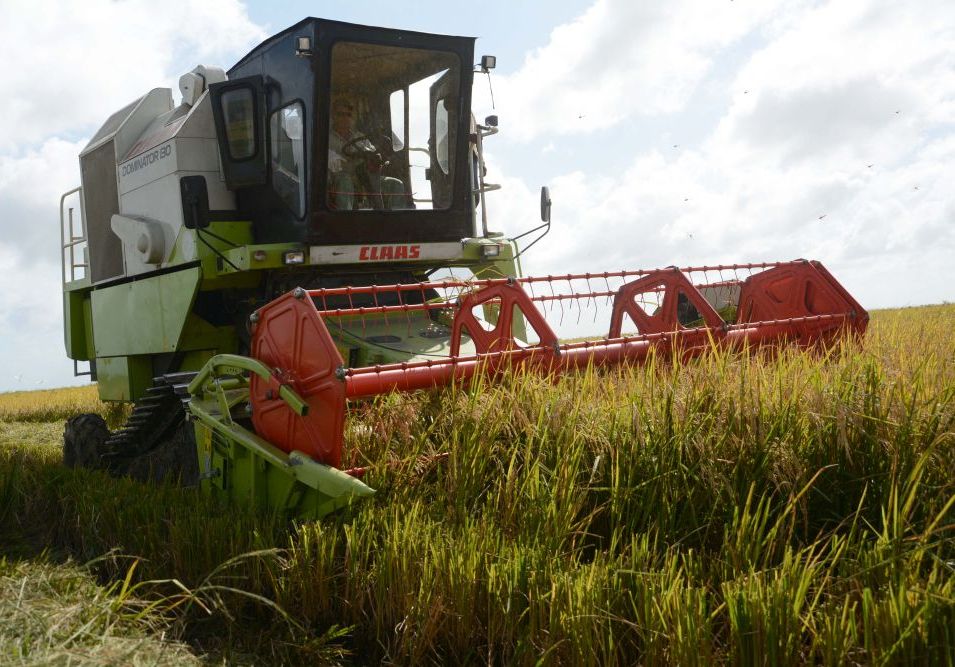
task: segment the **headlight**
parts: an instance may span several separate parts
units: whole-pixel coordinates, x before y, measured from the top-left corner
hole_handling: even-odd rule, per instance
[[[283,258],[286,265],[304,264],[305,259],[305,255],[304,251],[298,250],[300,251],[290,251],[285,253]]]

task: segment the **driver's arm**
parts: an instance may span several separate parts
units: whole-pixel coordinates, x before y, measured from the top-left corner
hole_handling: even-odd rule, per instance
[[[329,137],[328,170],[334,172],[340,172],[344,167],[345,163],[345,159],[341,152],[343,141],[335,132],[330,132]]]
[[[339,172],[343,170],[346,162],[345,158],[337,151],[330,148],[329,150],[328,165],[328,169],[333,172]]]

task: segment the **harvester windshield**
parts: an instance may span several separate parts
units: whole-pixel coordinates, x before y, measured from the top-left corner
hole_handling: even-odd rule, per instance
[[[452,53],[340,41],[332,48],[327,203],[330,209],[349,210],[448,209],[453,198],[454,152],[460,67],[457,57]]]

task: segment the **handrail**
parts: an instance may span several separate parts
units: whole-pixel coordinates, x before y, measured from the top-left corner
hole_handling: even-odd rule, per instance
[[[64,207],[66,199],[73,194],[82,192],[81,186],[64,193],[61,197],[60,202],[61,263],[61,280],[63,285],[67,285],[66,251],[69,251],[70,268],[69,273],[71,282],[76,280],[76,269],[81,268],[88,272],[88,262],[76,262],[75,248],[88,240],[86,235],[85,222],[82,213],[82,196],[80,205],[81,217],[81,236],[75,236],[73,221],[73,208],[69,208],[69,224],[67,229],[67,221],[64,215]]]
[[[205,384],[209,381],[217,379],[217,371],[222,370],[229,372],[237,369],[258,375],[263,380],[267,382],[274,380],[273,370],[261,361],[247,357],[231,354],[218,354],[211,358],[193,379],[188,386],[189,393],[195,395],[202,391]],[[302,416],[308,414],[308,403],[288,385],[279,383],[278,395],[286,403],[295,414]]]

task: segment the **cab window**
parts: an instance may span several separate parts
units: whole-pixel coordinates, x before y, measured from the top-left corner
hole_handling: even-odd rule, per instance
[[[242,87],[222,93],[221,106],[224,120],[230,158],[234,160],[243,160],[252,157],[255,153],[255,143],[254,104],[253,91],[249,88]]]
[[[396,210],[403,209],[436,210],[449,208],[453,200],[455,124],[458,120],[454,103],[460,93],[460,65],[458,55],[449,52],[342,41],[335,44],[331,51],[331,88],[327,111],[329,119],[326,204],[332,210]]]
[[[305,163],[304,140],[304,108],[300,102],[295,102],[275,111],[270,118],[270,158],[273,189],[297,217],[303,217],[305,210]]]

